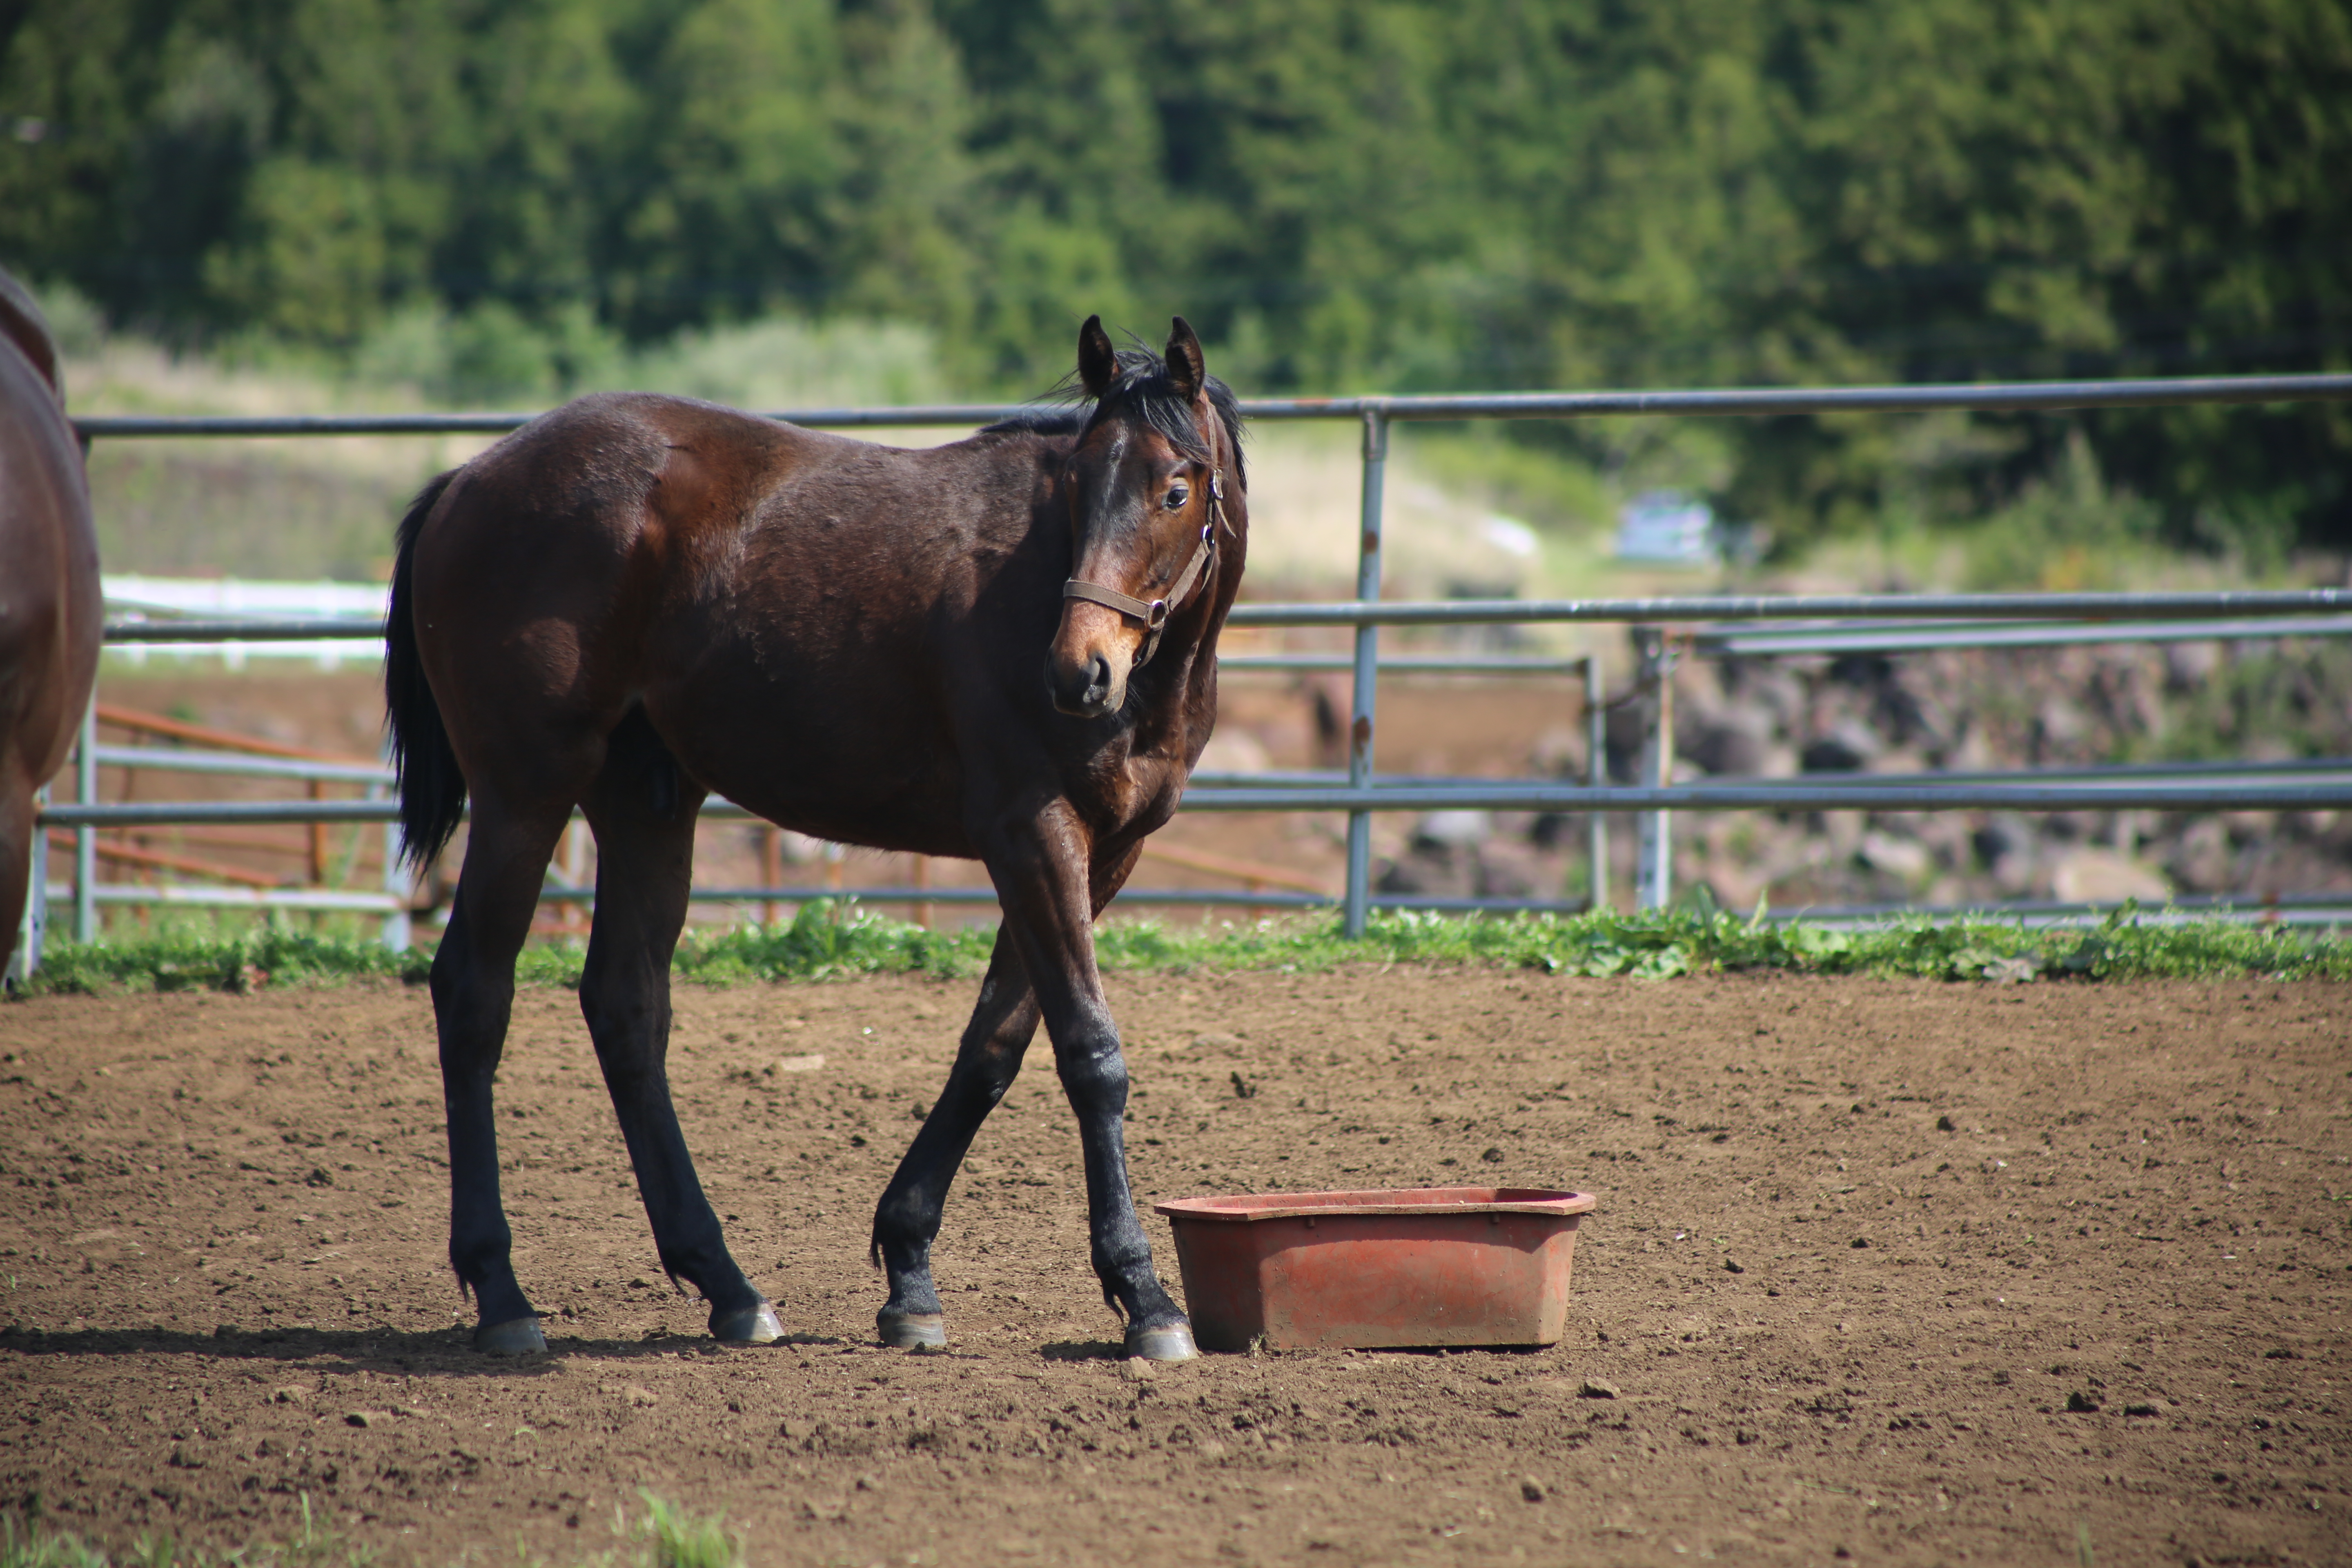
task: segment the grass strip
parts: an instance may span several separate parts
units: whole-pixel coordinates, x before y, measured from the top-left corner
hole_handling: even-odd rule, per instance
[[[1553,974],[1663,979],[1685,973],[1753,970],[2000,982],[2064,978],[2352,978],[2352,944],[2335,933],[2215,921],[2153,921],[2128,908],[2089,928],[2032,928],[2002,920],[1904,921],[1866,930],[1765,922],[1717,911],[1606,911],[1574,917],[1376,913],[1362,938],[1345,938],[1336,916],[1322,913],[1217,926],[1172,927],[1156,921],[1110,922],[1097,931],[1097,959],[1107,972],[1272,971],[1307,973],[1350,964],[1430,963],[1535,968]],[[378,977],[423,982],[432,959],[427,948],[396,954],[362,937],[325,935],[264,926],[240,930],[192,925],[129,941],[51,946],[30,990],[35,994],[99,994],[196,989],[234,992]],[[688,931],[678,945],[672,972],[679,981],[719,985],[903,973],[968,978],[985,969],[993,928],[928,931],[840,900],[805,904],[788,923]],[[577,986],[585,946],[569,941],[526,948],[517,968],[521,984]]]
[[[373,1542],[328,1526],[316,1516],[305,1492],[298,1527],[283,1537],[260,1537],[227,1549],[182,1542],[169,1534],[142,1533],[127,1546],[110,1549],[58,1527],[37,1511],[0,1513],[0,1568],[373,1568],[383,1556]],[[700,1515],[639,1488],[642,1511],[633,1521],[616,1510],[613,1531],[620,1546],[580,1560],[581,1568],[742,1568],[742,1547],[719,1515]],[[546,1568],[548,1560],[530,1549],[519,1535],[510,1560],[520,1568]],[[475,1561],[477,1553],[469,1548],[455,1560],[462,1565]]]

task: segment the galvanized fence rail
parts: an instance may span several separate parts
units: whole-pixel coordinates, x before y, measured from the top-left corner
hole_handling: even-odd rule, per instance
[[[2307,374],[1891,387],[1687,390],[1244,400],[1251,420],[1353,420],[1361,426],[1360,545],[1353,600],[1323,605],[1240,605],[1230,618],[1235,627],[1344,627],[1353,632],[1353,654],[1238,654],[1231,669],[1351,670],[1350,752],[1344,783],[1320,775],[1244,780],[1202,777],[1181,808],[1197,811],[1335,811],[1348,814],[1345,926],[1360,933],[1370,907],[1574,909],[1569,900],[1375,898],[1370,886],[1370,816],[1374,812],[1473,808],[1587,814],[1592,825],[1591,906],[1606,903],[1604,814],[1633,811],[1643,827],[1636,902],[1648,907],[1667,900],[1673,810],[2333,809],[2352,805],[2352,771],[2245,763],[2221,776],[2183,769],[2072,779],[1977,774],[1672,784],[1672,662],[1684,652],[1749,656],[1966,646],[2053,647],[2076,642],[2343,636],[2352,631],[2352,590],[2218,593],[1752,596],[1689,596],[1610,600],[1382,602],[1383,503],[1389,427],[1397,421],[1573,418],[1618,416],[1758,416],[1861,412],[2047,412],[2095,408],[2352,400],[2352,374]],[[1387,779],[1373,771],[1378,680],[1381,672],[1581,674],[1592,745],[1584,784]],[[1635,629],[1646,734],[1640,786],[1605,784],[1600,659],[1379,655],[1381,626],[1627,624]],[[163,892],[176,901],[211,896],[213,889],[99,889],[89,847],[100,826],[237,822],[393,823],[390,801],[92,803],[94,774],[104,752],[86,731],[80,804],[45,806],[43,823],[77,833],[77,931],[93,932],[95,905]],[[83,439],[497,434],[520,427],[533,414],[496,413],[290,416],[89,416],[75,421]],[[381,626],[349,619],[128,620],[108,626],[110,644],[233,647],[240,643],[380,637]],[[970,426],[1015,416],[1030,405],[971,404],[889,408],[790,410],[768,416],[832,428]],[[1318,905],[1312,894],[1135,889],[1124,900],[1284,907]],[[992,902],[988,889],[862,889],[876,901]],[[385,940],[407,942],[404,900],[389,871],[385,891],[339,894],[387,910]],[[697,896],[745,901],[827,896],[830,889],[698,889]],[[222,891],[222,900],[286,908],[298,889]],[[34,898],[27,949],[35,963],[47,899]],[[47,892],[45,834],[37,834],[36,889]],[[551,899],[588,898],[584,889],[551,889]],[[387,827],[386,867],[398,861]]]

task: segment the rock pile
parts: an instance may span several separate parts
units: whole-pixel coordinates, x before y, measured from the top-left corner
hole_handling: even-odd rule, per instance
[[[1993,773],[2093,764],[2352,756],[2352,647],[2317,640],[2283,643],[2191,643],[1683,661],[1675,675],[1676,778],[1787,778],[1807,773]],[[1969,904],[2032,898],[2097,901],[2206,893],[2247,896],[2352,890],[2352,813],[1907,812],[1686,813],[1676,818],[1676,888],[1734,909],[1863,903]],[[1429,815],[1381,868],[1381,889],[1468,896],[1580,895],[1582,832],[1562,818],[1446,811]],[[1609,715],[1609,771],[1631,783],[1643,736],[1640,705],[1626,702]],[[1582,776],[1575,745],[1549,744],[1529,771]],[[1633,856],[1633,821],[1621,818],[1611,835],[1621,902]]]

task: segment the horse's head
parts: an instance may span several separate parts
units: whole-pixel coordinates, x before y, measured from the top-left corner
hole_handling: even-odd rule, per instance
[[[1079,335],[1078,382],[1095,404],[1069,459],[1065,487],[1073,531],[1073,565],[1058,627],[1048,652],[1046,678],[1055,703],[1065,713],[1091,719],[1120,709],[1129,676],[1156,653],[1164,625],[1214,595],[1216,552],[1234,539],[1230,517],[1242,484],[1238,411],[1229,388],[1208,374],[1199,340],[1182,318],[1175,318],[1163,358],[1143,349],[1116,350],[1097,316],[1088,318]]]

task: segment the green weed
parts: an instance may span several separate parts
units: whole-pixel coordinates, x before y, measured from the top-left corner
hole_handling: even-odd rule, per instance
[[[701,1517],[692,1514],[642,1488],[639,1494],[646,1509],[634,1533],[644,1550],[647,1568],[739,1568],[743,1559],[740,1545],[724,1531],[722,1515]]]
[[[1347,964],[1447,963],[1528,968],[1562,975],[1662,979],[1692,973],[1756,970],[1962,980],[2174,977],[2352,978],[2352,947],[2336,934],[2218,921],[2171,923],[2123,909],[2093,928],[2034,928],[1999,919],[1907,920],[1863,930],[1765,921],[1704,907],[1662,911],[1496,917],[1377,911],[1360,939],[1344,937],[1335,914],[1317,913],[1238,924],[1174,927],[1155,921],[1109,921],[1097,931],[1097,958],[1106,972],[1322,971]],[[235,992],[377,976],[420,982],[430,969],[425,949],[396,955],[363,939],[262,930],[229,935],[179,934],[131,942],[52,946],[32,988],[37,994],[205,989]],[[994,937],[990,927],[928,931],[839,900],[808,903],[787,923],[688,931],[672,963],[677,980],[707,984],[824,980],[873,973],[969,977],[983,971]],[[523,984],[577,986],[586,951],[576,942],[528,948],[517,966]]]
[[[376,1559],[373,1550],[328,1527],[318,1519],[307,1493],[300,1498],[300,1521],[291,1533],[228,1549],[183,1545],[174,1537],[141,1534],[127,1547],[114,1552],[53,1526],[38,1516],[0,1515],[0,1568],[365,1568]]]
[[[398,954],[364,937],[331,935],[263,926],[246,931],[195,928],[167,931],[123,941],[103,940],[85,944],[52,941],[44,946],[41,967],[29,989],[40,993],[107,994],[120,992],[201,990],[243,993],[265,986],[319,984],[379,975],[419,982],[426,976],[432,954],[424,949]]]
[[[299,1525],[286,1537],[260,1539],[235,1547],[186,1546],[171,1537],[138,1536],[129,1546],[113,1552],[59,1529],[37,1515],[0,1514],[0,1568],[367,1568],[377,1559],[374,1548],[321,1525],[305,1494]],[[633,1522],[617,1517],[614,1530],[625,1546],[578,1560],[583,1568],[741,1568],[740,1545],[725,1531],[720,1515],[698,1516],[641,1488],[644,1512]],[[547,1561],[519,1542],[516,1555],[520,1568],[546,1568]]]

